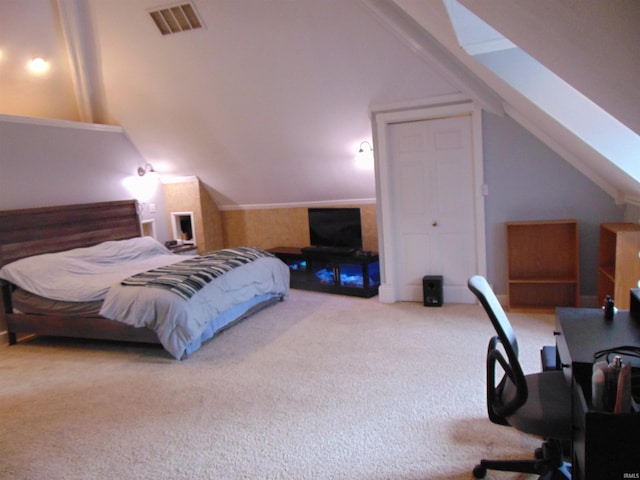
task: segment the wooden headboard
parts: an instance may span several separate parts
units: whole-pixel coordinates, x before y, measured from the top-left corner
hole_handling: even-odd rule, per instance
[[[13,210],[0,211],[0,267],[15,260],[34,255],[90,246],[109,240],[120,240],[141,236],[141,230],[136,201],[132,200],[118,201]]]

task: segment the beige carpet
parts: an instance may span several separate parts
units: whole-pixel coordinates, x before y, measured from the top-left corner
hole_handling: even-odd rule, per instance
[[[377,299],[362,299],[293,290],[289,298],[226,331],[185,361],[176,362],[158,347],[39,338],[13,347],[0,347],[0,479],[190,479],[390,479],[407,480],[472,479],[471,470],[479,458],[530,455],[539,442],[509,428],[491,424],[486,417],[484,361],[487,343],[494,330],[479,305],[446,305],[441,308],[427,308],[417,303],[380,304]],[[526,372],[539,369],[539,345],[553,343],[553,315],[509,315],[518,336]],[[489,479],[524,479],[530,476],[489,472]]]

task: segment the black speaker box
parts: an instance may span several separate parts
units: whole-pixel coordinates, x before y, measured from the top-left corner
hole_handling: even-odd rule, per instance
[[[434,307],[435,306],[439,307],[443,305],[443,276],[423,276],[423,292],[424,306]]]

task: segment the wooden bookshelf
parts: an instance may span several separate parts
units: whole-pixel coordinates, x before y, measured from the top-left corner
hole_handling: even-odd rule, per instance
[[[579,303],[579,248],[578,225],[576,220],[552,220],[546,221],[506,222],[507,243],[508,291],[508,309],[512,311],[526,311],[553,312],[556,307],[576,307]]]
[[[630,288],[639,288],[640,274],[640,224],[630,223],[605,223],[600,226],[598,277],[598,304],[602,304],[606,295],[611,295],[618,309],[628,310],[630,306]]]

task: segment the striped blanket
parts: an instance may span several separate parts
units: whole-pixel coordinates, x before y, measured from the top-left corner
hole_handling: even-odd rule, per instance
[[[187,300],[212,280],[233,269],[262,257],[273,257],[273,254],[254,247],[239,247],[220,250],[207,254],[190,258],[189,259],[128,277],[121,282],[124,286],[146,286],[164,288],[173,292]]]

